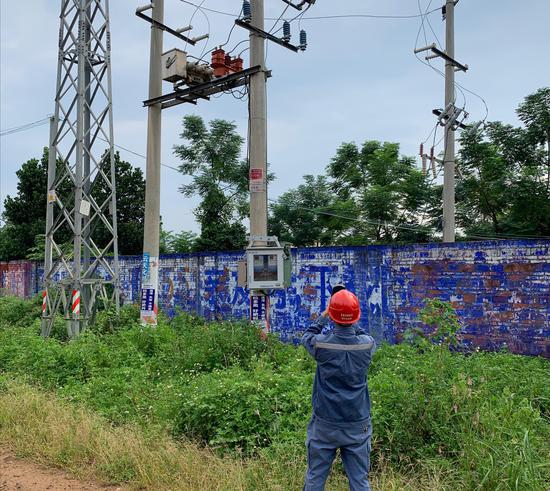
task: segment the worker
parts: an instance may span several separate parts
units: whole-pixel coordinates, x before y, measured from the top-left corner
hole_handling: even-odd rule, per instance
[[[368,476],[370,465],[370,454],[372,429],[370,415],[370,401],[367,382],[367,372],[375,347],[375,340],[356,325],[361,313],[358,299],[351,291],[339,288],[331,297],[328,308],[321,314],[320,321],[304,333],[302,343],[317,363],[312,396],[312,416],[307,429],[307,438],[306,442],[308,466],[303,491],[323,491],[338,448],[349,482],[351,491],[371,491]],[[320,334],[328,321],[327,315],[334,323],[334,329],[329,334]]]

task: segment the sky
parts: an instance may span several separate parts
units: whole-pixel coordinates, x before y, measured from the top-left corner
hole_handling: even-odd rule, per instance
[[[420,142],[426,139],[436,123],[431,111],[444,105],[444,80],[412,54],[422,18],[390,19],[361,17],[349,18],[311,19],[307,17],[355,14],[372,15],[413,15],[440,7],[443,1],[417,0],[318,0],[300,22],[308,35],[308,50],[297,54],[275,44],[268,45],[267,64],[273,75],[268,81],[268,162],[276,177],[269,190],[270,200],[299,184],[303,174],[321,174],[341,143],[374,140],[398,142],[404,155],[417,155]],[[455,81],[484,98],[489,109],[488,119],[520,124],[514,111],[525,95],[550,84],[550,36],[547,23],[550,16],[550,3],[546,0],[460,0],[455,11],[455,59],[470,66],[467,73],[457,73]],[[60,0],[0,0],[0,126],[2,130],[41,119],[54,112]],[[143,155],[146,150],[146,109],[141,105],[148,92],[149,26],[133,14],[146,0],[111,0],[112,69],[115,143]],[[179,165],[172,148],[181,142],[182,118],[187,114],[198,114],[208,121],[218,118],[234,121],[241,135],[246,136],[247,104],[228,95],[200,102],[195,106],[184,104],[163,111],[162,136],[162,163],[173,166]],[[28,159],[40,157],[48,139],[48,125],[0,138],[0,201],[16,192],[16,170]],[[209,32],[211,39],[187,50],[195,57],[226,40],[234,19],[230,16],[197,9],[179,0],[165,0],[165,23],[176,28],[192,23],[194,37]],[[161,188],[161,212],[164,228],[171,231],[198,230],[192,211],[199,201],[184,197],[178,189],[191,179],[163,166]],[[434,31],[426,24],[426,43],[421,29],[418,46],[443,41],[445,25],[438,10],[427,16]],[[483,119],[486,113],[483,101],[466,91],[466,107],[471,122]],[[241,0],[205,0],[202,7],[237,14],[241,7]],[[265,17],[278,18],[286,5],[280,0],[265,0]],[[248,32],[236,27],[227,46],[232,47],[247,38]],[[145,160],[120,149],[121,157],[145,170]],[[165,33],[164,48],[183,47],[180,41]],[[292,23],[293,41],[297,41],[299,25]],[[443,70],[443,61],[435,60],[432,65]],[[283,18],[295,16],[291,8]],[[266,20],[269,29],[275,20]],[[237,52],[248,44],[242,43]]]

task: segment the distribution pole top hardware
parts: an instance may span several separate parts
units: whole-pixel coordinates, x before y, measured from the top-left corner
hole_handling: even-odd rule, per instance
[[[300,31],[299,35],[300,45],[294,45],[289,42],[291,37],[290,30],[290,24],[287,20],[283,22],[283,37],[280,38],[251,24],[252,12],[250,3],[246,0],[243,3],[243,19],[235,19],[235,24],[265,39],[273,42],[295,52],[304,51],[307,46],[307,35],[305,30]],[[299,5],[294,5],[292,2],[283,0],[288,4],[301,11],[303,5],[307,3],[312,6],[315,2],[315,0],[310,0],[302,1]]]
[[[175,91],[156,98],[150,99],[143,102],[145,107],[161,103],[163,109],[184,103],[189,103],[196,104],[197,99],[204,99],[208,100],[209,96],[247,84],[251,75],[262,70],[260,66],[256,66],[203,83],[191,86],[184,89],[178,88]],[[266,71],[266,77],[271,77],[271,71]]]
[[[415,49],[414,52],[416,54],[426,51],[432,51],[432,54],[425,57],[426,61],[439,57],[443,59],[454,66],[455,71],[461,71],[466,72],[469,68],[467,64],[462,64],[457,61],[453,58],[448,55],[443,51],[437,48],[435,43],[424,47]]]
[[[205,35],[195,38],[188,38],[181,33],[191,30],[193,26],[187,26],[180,29],[173,29],[154,19],[144,14],[145,11],[150,10],[154,7],[153,3],[136,8],[136,16],[137,16],[150,23],[154,27],[158,28],[173,35],[183,41],[194,46],[197,42],[209,36]]]
[[[210,96],[216,94],[243,86],[248,84],[252,75],[263,70],[259,65],[243,69],[243,60],[239,57],[232,57],[220,47],[211,52],[211,63],[189,62],[187,52],[175,48],[162,54],[162,80],[173,83],[173,92],[146,100],[142,103],[146,107],[162,104],[160,108],[164,109],[184,103],[196,104],[199,99],[209,100]],[[136,9],[136,15],[150,23],[155,27],[171,34],[189,44],[194,45],[199,41],[208,37],[207,34],[191,38],[182,34],[192,29],[191,25],[178,29],[173,29],[143,13],[153,8],[155,4],[149,4]],[[271,77],[271,71],[264,71],[266,77]]]

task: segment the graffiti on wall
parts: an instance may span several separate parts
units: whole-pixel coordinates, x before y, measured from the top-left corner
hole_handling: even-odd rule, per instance
[[[463,326],[463,337],[468,346],[491,350],[506,348],[515,353],[550,356],[550,240],[522,240],[398,246],[337,247],[292,249],[291,287],[271,292],[271,327],[284,341],[296,342],[303,331],[314,322],[327,305],[332,287],[338,283],[343,283],[358,295],[362,310],[361,325],[377,339],[393,343],[400,341],[408,328],[419,327],[418,314],[426,298],[439,298],[452,302]],[[161,258],[159,277],[159,305],[169,316],[183,310],[212,320],[249,318],[249,292],[238,284],[238,262],[244,259],[243,252],[222,252],[165,256]],[[39,290],[43,271],[38,264],[21,261],[0,264],[1,286],[20,296],[29,296]],[[121,257],[121,298],[124,303],[136,303],[139,298],[141,275],[141,257]]]

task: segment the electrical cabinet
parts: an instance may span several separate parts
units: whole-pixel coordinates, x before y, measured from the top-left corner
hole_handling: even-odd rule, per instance
[[[176,48],[162,54],[162,79],[165,81],[174,83],[187,79],[187,53]]]
[[[247,262],[248,288],[253,290],[256,289],[279,289],[284,288],[284,253],[282,248],[278,249],[271,247],[267,248],[256,248],[247,250]]]

